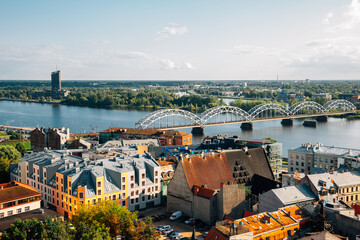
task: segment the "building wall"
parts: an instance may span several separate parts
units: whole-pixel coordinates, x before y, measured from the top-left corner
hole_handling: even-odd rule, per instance
[[[183,168],[181,163],[179,163],[176,170],[172,180],[168,185],[167,204],[167,211],[175,211],[179,210],[184,212],[185,215],[190,216],[191,216],[192,212],[191,211],[191,206],[193,199],[192,200],[193,195],[188,185]]]
[[[360,231],[360,220],[355,217],[352,217],[341,214],[337,212],[328,211],[324,211],[327,217],[331,222],[334,229],[335,233],[349,238],[351,240],[355,240]]]
[[[26,212],[38,209],[40,208],[40,200],[37,200],[37,201],[26,203],[9,207],[2,209],[0,209],[0,219],[3,217],[8,217],[14,215],[20,214]],[[9,214],[10,211],[12,211],[12,214]],[[17,212],[19,211],[19,208],[21,212]]]
[[[190,217],[194,217],[196,219],[200,219],[207,224],[211,225],[215,223],[217,219],[216,210],[216,197],[213,196],[213,197],[209,199],[202,197],[198,196],[194,196],[192,207],[193,214],[190,215]]]
[[[226,185],[216,194],[217,200],[217,215],[219,220],[223,219],[225,215],[229,215],[233,218],[241,218],[243,215],[244,210],[245,206],[245,197],[246,193],[245,192],[245,188],[239,188],[239,185],[235,184],[233,185]]]
[[[42,132],[37,128],[35,130],[30,133],[31,146],[31,150],[34,151],[41,151],[46,147],[46,143],[45,134]]]

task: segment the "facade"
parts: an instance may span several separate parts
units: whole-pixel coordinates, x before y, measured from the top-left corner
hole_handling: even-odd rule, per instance
[[[129,139],[159,139],[161,146],[180,145],[192,145],[192,134],[178,131],[170,130],[145,129],[121,128],[110,128],[105,130],[104,130],[99,133],[99,139],[100,143],[104,143],[110,140]]]
[[[236,221],[225,220],[216,223],[216,226],[211,229],[205,239],[206,240],[211,240],[215,239],[222,240],[259,240],[282,239],[297,239],[303,234],[302,230],[309,226],[311,218],[308,212],[301,208],[295,205],[293,205],[271,212],[267,212],[254,215],[235,220]]]
[[[61,91],[61,78],[60,71],[55,71],[51,73],[51,80],[52,92],[56,92]]]
[[[46,148],[56,150],[64,149],[67,140],[69,140],[70,136],[70,130],[65,128],[59,129],[53,129],[35,128],[30,134],[31,146],[31,150],[36,152],[38,151],[42,151]]]
[[[71,219],[77,208],[80,203],[91,204],[106,200],[117,201],[130,210],[136,210],[151,206],[160,204],[161,200],[160,195],[161,188],[160,179],[160,167],[158,163],[147,154],[130,155],[123,152],[119,148],[117,152],[113,149],[111,154],[104,156],[100,153],[98,155],[82,152],[82,157],[71,155],[79,152],[69,150],[47,151],[27,155],[21,159],[18,163],[11,165],[11,179],[26,183],[38,190],[42,196],[44,206],[49,208],[55,210],[66,217]]]
[[[180,157],[180,162],[177,167],[172,180],[169,184],[167,190],[167,211],[181,211],[187,216],[197,218],[209,224],[214,224],[216,220],[222,220],[226,214],[234,218],[242,216],[244,209],[249,205],[245,203],[245,189],[238,186],[240,185],[250,184],[254,173],[267,178],[274,179],[271,169],[264,150],[260,148],[257,149],[251,149],[247,151],[235,150],[190,156]]]
[[[274,211],[280,208],[286,207],[295,204],[301,207],[314,203],[316,201],[316,197],[308,187],[304,184],[302,185],[292,186],[281,188],[273,189],[259,195],[259,211],[261,212]]]
[[[219,149],[217,148],[226,149],[241,149],[245,147],[250,148],[258,148],[263,147],[266,151],[271,167],[276,178],[279,178],[281,172],[282,166],[282,144],[275,141],[271,139],[250,139],[240,138],[237,136],[230,137],[222,136],[214,136],[212,137],[206,137],[201,144],[201,148],[206,149]]]
[[[288,172],[293,174],[296,170],[301,173],[309,173],[313,169],[321,169],[325,171],[329,171],[332,169],[337,169],[340,165],[345,163],[345,159],[350,158],[358,158],[360,155],[360,149],[354,149],[344,148],[332,146],[325,146],[319,143],[315,145],[309,143],[305,143],[300,147],[293,149],[288,149]]]
[[[68,149],[90,149],[92,145],[88,142],[80,138],[79,139],[75,139],[69,140],[66,142],[67,148]]]
[[[100,146],[103,148],[109,148],[129,146],[140,146],[138,145],[144,146],[142,145],[149,146],[160,146],[160,143],[158,139],[122,139],[118,140],[110,140]]]
[[[344,172],[338,172],[328,173],[314,174],[308,175],[299,182],[302,184],[306,184],[316,196],[319,200],[339,201],[341,200],[349,205],[353,205],[360,201],[360,175],[359,171],[348,172],[342,171]]]
[[[0,184],[0,219],[5,217],[9,217],[14,215],[23,213],[31,211],[40,208],[41,194],[40,192],[28,185],[20,182],[13,181],[9,183]]]

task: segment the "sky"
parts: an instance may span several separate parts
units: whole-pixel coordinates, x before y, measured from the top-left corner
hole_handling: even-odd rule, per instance
[[[50,80],[50,72],[60,68],[63,80],[275,80],[278,74],[280,80],[289,80],[314,79],[325,80],[360,79],[360,0],[256,0],[153,0],[133,0],[129,1],[115,0],[98,1],[90,0],[32,0],[0,0],[0,80]]]

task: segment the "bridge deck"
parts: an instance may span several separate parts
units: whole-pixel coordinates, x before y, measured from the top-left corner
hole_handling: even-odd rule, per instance
[[[343,114],[355,113],[359,111],[348,111],[346,112],[330,112],[318,114],[304,115],[283,116],[278,117],[264,118],[254,119],[250,121],[246,120],[237,121],[221,122],[212,123],[208,123],[201,125],[189,125],[179,126],[169,127],[165,127],[155,128],[158,129],[162,130],[171,129],[181,129],[197,127],[203,127],[212,126],[225,125],[241,123],[252,122],[270,121],[274,120],[291,119],[304,118],[308,118],[320,116],[327,116]]]

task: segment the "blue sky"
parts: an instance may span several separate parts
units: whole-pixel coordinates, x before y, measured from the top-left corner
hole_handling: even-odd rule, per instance
[[[63,80],[224,80],[276,79],[278,73],[280,79],[360,79],[360,0],[280,0],[188,1],[169,0],[165,1],[106,1],[78,0],[74,1],[36,0],[32,1],[20,0],[1,0],[0,5],[0,79],[49,79],[51,71],[58,67],[62,72]]]

